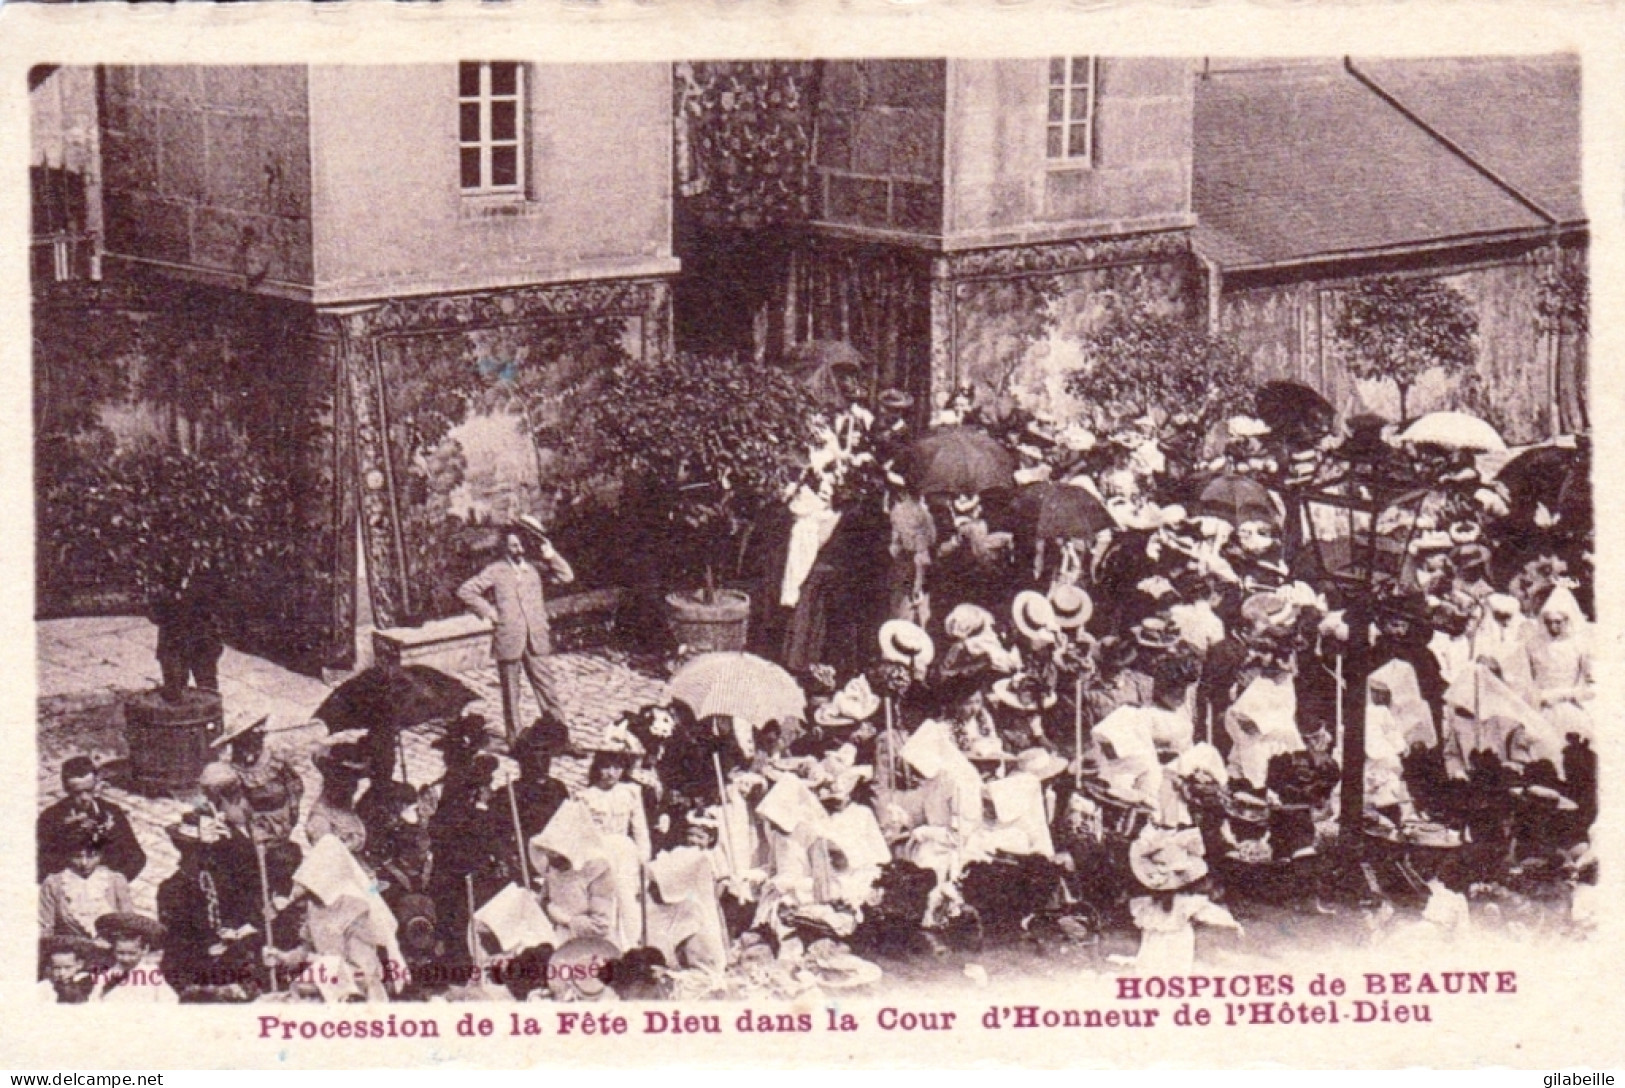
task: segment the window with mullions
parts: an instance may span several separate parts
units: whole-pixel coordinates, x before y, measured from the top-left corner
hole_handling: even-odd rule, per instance
[[[1049,159],[1081,165],[1091,164],[1093,156],[1093,128],[1096,92],[1096,57],[1073,57],[1050,59],[1047,124],[1047,155]]]
[[[524,131],[525,69],[516,62],[462,62],[459,66],[459,134],[461,190],[468,194],[515,194],[524,192]]]

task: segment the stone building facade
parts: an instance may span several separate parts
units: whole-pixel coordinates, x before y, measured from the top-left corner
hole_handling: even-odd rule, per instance
[[[289,523],[300,561],[259,595],[299,629],[270,633],[271,650],[311,663],[346,663],[357,626],[398,624],[446,611],[483,532],[520,512],[546,512],[570,473],[568,393],[614,360],[669,353],[671,275],[669,65],[557,66],[508,61],[416,66],[106,67],[96,73],[106,236],[100,312],[141,332],[103,362],[130,371],[134,380],[90,406],[89,419],[120,444],[162,440],[208,452],[212,441],[247,443],[273,470],[297,481]]]

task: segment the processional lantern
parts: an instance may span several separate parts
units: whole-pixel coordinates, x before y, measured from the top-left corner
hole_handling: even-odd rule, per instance
[[[1345,611],[1349,637],[1348,649],[1337,657],[1342,775],[1340,826],[1347,835],[1358,830],[1363,815],[1366,684],[1373,667],[1370,631],[1373,621],[1386,609],[1401,607],[1407,558],[1423,504],[1432,489],[1380,436],[1378,426],[1356,426],[1353,435],[1321,456],[1313,471],[1289,487],[1307,524],[1302,538],[1315,552]]]

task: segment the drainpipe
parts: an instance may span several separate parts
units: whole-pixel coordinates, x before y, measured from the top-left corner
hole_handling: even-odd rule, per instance
[[[1223,272],[1218,262],[1199,253],[1197,257],[1205,271],[1207,329],[1210,334],[1217,334],[1220,327],[1222,311],[1223,281]]]

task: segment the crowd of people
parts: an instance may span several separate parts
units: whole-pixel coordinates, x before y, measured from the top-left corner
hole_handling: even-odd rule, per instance
[[[444,778],[422,790],[400,783],[342,732],[319,748],[320,793],[306,803],[301,777],[257,723],[223,737],[192,812],[168,830],[180,865],[158,890],[156,919],[137,912],[128,887],[147,861],[122,812],[99,796],[97,768],[86,759],[62,765],[66,797],[39,817],[43,986],[59,1001],[188,1000],[602,999],[736,993],[743,983],[783,995],[873,984],[878,957],[1046,927],[1068,940],[1139,930],[1132,970],[1189,971],[1197,925],[1239,928],[1231,907],[1249,898],[1280,904],[1454,903],[1530,880],[1575,896],[1596,878],[1588,834],[1597,812],[1590,621],[1590,527],[1585,507],[1500,477],[1509,451],[1403,439],[1397,427],[1362,417],[1338,432],[1310,412],[1234,417],[1204,446],[1177,449],[1148,424],[1099,437],[1077,424],[1030,418],[980,419],[967,395],[932,422],[1004,448],[1010,474],[973,489],[933,479],[914,461],[908,397],[887,393],[877,416],[857,407],[833,415],[786,510],[791,524],[768,583],[780,614],[770,649],[806,696],[799,715],[699,717],[680,699],[624,715],[586,751],[552,708],[505,743],[472,714],[441,726]],[[1371,508],[1341,540],[1311,496],[1337,490],[1369,501],[1381,478],[1407,503]],[[841,527],[882,526],[858,561]],[[583,785],[553,775],[562,758],[590,760]],[[1585,455],[1584,437],[1546,444],[1574,460]]]

